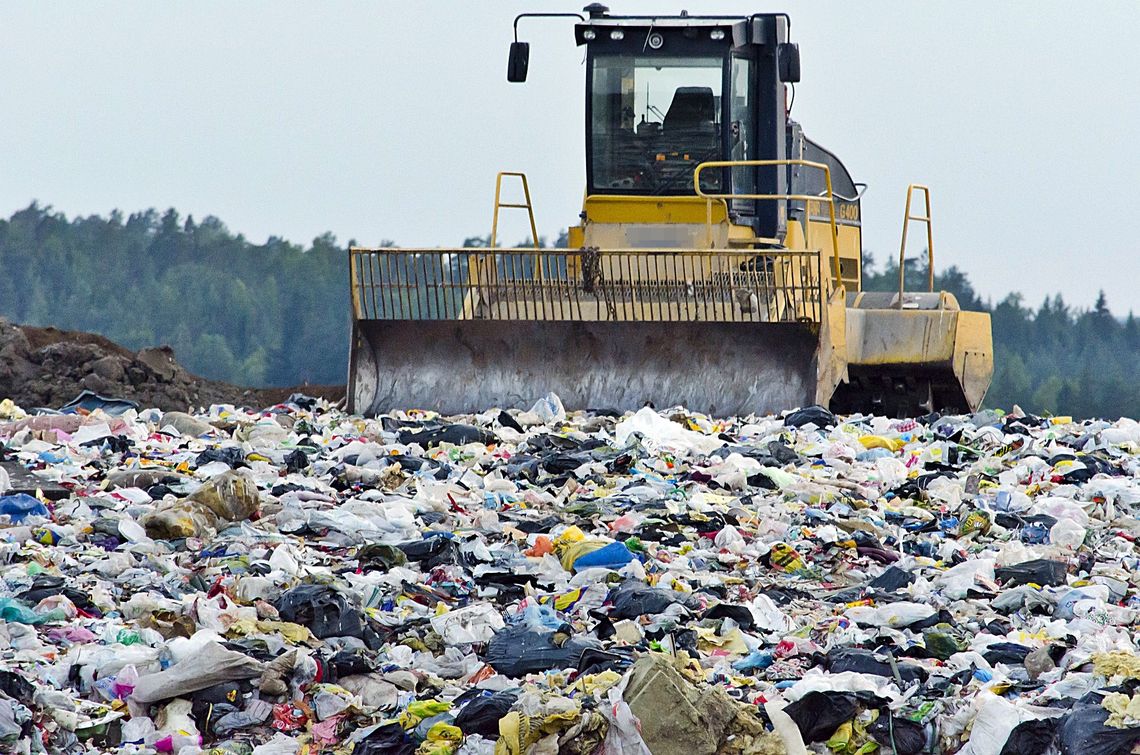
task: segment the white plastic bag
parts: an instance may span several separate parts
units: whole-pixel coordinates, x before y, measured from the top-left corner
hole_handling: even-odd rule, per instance
[[[442,638],[447,645],[462,645],[489,641],[497,630],[503,629],[505,625],[501,615],[492,604],[475,604],[432,617],[430,621],[432,627]]]
[[[731,525],[727,525],[715,535],[714,543],[717,548],[726,550],[735,554],[739,554],[744,550],[745,544],[744,538],[738,530]]]
[[[560,422],[566,419],[566,413],[562,403],[558,395],[550,391],[545,397],[538,400],[532,407],[530,411],[545,423],[556,422]]]
[[[611,723],[598,755],[652,755],[640,732],[640,722],[622,697],[621,688],[625,685],[619,685],[608,691],[609,705],[602,707],[602,713]]]
[[[1050,542],[1054,545],[1072,550],[1076,550],[1085,541],[1086,529],[1074,520],[1067,518],[1061,518],[1050,529]]]
[[[632,434],[636,432],[642,434],[648,441],[661,447],[677,451],[707,455],[724,445],[724,441],[715,436],[705,435],[688,429],[660,415],[650,407],[644,407],[636,413],[618,423],[615,428],[615,437],[619,445],[624,445]]]
[[[903,601],[877,606],[856,606],[848,609],[844,615],[860,624],[882,627],[890,627],[897,628],[906,626],[934,615],[938,611],[930,604]]]

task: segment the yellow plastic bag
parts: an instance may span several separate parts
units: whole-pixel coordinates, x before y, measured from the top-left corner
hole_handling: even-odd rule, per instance
[[[897,438],[889,438],[882,436],[870,435],[866,435],[859,438],[860,443],[867,449],[883,448],[895,452],[899,451],[905,446],[905,442]]]

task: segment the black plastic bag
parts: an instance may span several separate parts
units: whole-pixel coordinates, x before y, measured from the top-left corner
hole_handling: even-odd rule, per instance
[[[35,687],[28,681],[14,672],[7,670],[0,670],[0,690],[15,700],[26,701],[31,701],[35,692]]]
[[[1110,713],[1099,705],[1079,705],[1074,707],[1059,722],[1054,740],[1063,755],[1126,755],[1140,738],[1140,728],[1117,729],[1104,724]]]
[[[1032,583],[1044,586],[1058,586],[1066,584],[1067,565],[1063,562],[1046,559],[1035,559],[1006,567],[999,567],[995,569],[995,575],[998,581],[1002,583],[1005,588]]]
[[[888,713],[884,713],[868,727],[868,732],[873,739],[884,747],[882,752],[894,755],[916,755],[922,751],[926,744],[926,733],[922,725],[913,721],[892,716]]]
[[[555,475],[570,473],[584,464],[592,462],[593,458],[589,453],[581,452],[577,453],[556,453],[545,456],[541,462],[542,469],[550,474]]]
[[[1059,722],[1057,717],[1044,719],[1025,721],[1017,725],[1011,732],[999,755],[1044,755],[1047,751],[1054,738]]]
[[[608,670],[612,670],[621,673],[632,666],[634,662],[633,648],[616,647],[606,651],[591,647],[585,649],[582,653],[577,668],[579,676],[594,674]]]
[[[992,665],[997,663],[1010,664],[1022,664],[1026,656],[1031,652],[1032,648],[1015,643],[1002,642],[989,645],[983,654],[983,658]]]
[[[396,546],[405,556],[407,561],[418,562],[422,570],[428,570],[440,565],[454,565],[460,563],[461,555],[457,543],[451,538],[443,536],[433,536],[418,540],[401,543]]]
[[[768,451],[778,464],[781,466],[791,463],[798,463],[802,461],[802,457],[792,448],[783,442],[776,440],[772,440],[767,445]],[[786,420],[784,424],[788,424]]]
[[[612,607],[608,615],[612,619],[635,619],[643,615],[661,613],[672,604],[679,603],[690,609],[694,609],[699,605],[694,598],[686,594],[667,589],[650,587],[638,581],[630,580],[625,582],[611,592],[609,597]]]
[[[198,455],[195,460],[195,468],[217,461],[221,462],[232,468],[244,467],[248,466],[245,462],[245,456],[241,447],[233,446],[221,447],[207,448]]]
[[[812,691],[784,708],[784,712],[788,714],[797,725],[805,743],[823,742],[830,738],[841,724],[855,717],[858,707],[856,694],[847,692],[828,692]]]
[[[702,618],[707,619],[718,619],[729,618],[733,620],[742,630],[747,631],[751,630],[754,625],[754,618],[752,612],[748,607],[735,605],[724,603],[719,603],[707,611]]]
[[[813,424],[820,428],[834,427],[836,423],[835,414],[820,406],[811,406],[793,411],[783,417],[785,426],[798,428],[808,424]]]
[[[39,574],[34,578],[31,586],[23,592],[16,595],[19,599],[31,605],[35,605],[47,597],[62,595],[66,597],[79,608],[85,611],[89,611],[94,608],[88,595],[72,587],[68,586],[63,578],[47,574]]]
[[[274,603],[282,620],[300,624],[309,628],[315,637],[322,639],[330,637],[347,636],[362,638],[364,634],[364,623],[362,615],[344,596],[325,585],[305,584],[286,591]]]
[[[850,671],[892,678],[894,677],[894,671],[888,662],[881,661],[869,650],[857,648],[836,647],[826,654],[828,673],[835,674]],[[927,671],[918,665],[895,662],[900,678],[907,684],[927,679]]]
[[[495,671],[508,677],[517,678],[530,674],[551,670],[577,667],[585,650],[597,646],[591,641],[578,638],[570,638],[557,645],[555,632],[535,632],[525,625],[520,624],[498,631],[488,643],[484,659]]]
[[[359,651],[343,650],[330,657],[325,664],[330,672],[331,681],[353,675],[371,673],[374,669],[371,661],[368,656]]]
[[[499,442],[494,434],[473,426],[461,424],[451,424],[439,428],[427,429],[416,432],[410,431],[401,431],[398,436],[400,443],[407,444],[416,443],[426,448],[446,443],[457,445],[464,445],[470,443],[480,443],[487,445]]]
[[[478,734],[489,739],[495,739],[499,736],[498,721],[505,716],[518,698],[518,691],[508,690],[488,695],[475,697],[460,710],[454,722],[467,736]]]
[[[294,392],[288,398],[286,403],[294,405],[301,409],[310,410],[315,407],[319,400],[318,398],[299,392]]]
[[[901,568],[895,566],[891,566],[880,575],[869,583],[868,587],[887,592],[895,592],[913,583],[916,578],[914,574]]]
[[[502,410],[497,418],[497,423],[501,426],[510,428],[520,433],[524,432],[522,426],[508,413],[504,410]]]
[[[352,750],[353,755],[413,755],[418,746],[404,731],[398,723],[392,723],[380,727],[368,735],[365,739],[356,743]]]
[[[503,467],[503,474],[513,480],[522,479],[532,483],[536,482],[541,472],[541,461],[536,457],[523,454],[511,458],[510,462]]]
[[[299,449],[296,449],[284,457],[284,461],[285,467],[288,472],[300,472],[309,467],[309,461],[307,455]]]

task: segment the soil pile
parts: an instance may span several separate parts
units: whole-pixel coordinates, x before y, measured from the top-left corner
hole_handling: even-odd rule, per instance
[[[17,325],[0,317],[0,397],[10,398],[25,408],[41,407],[60,408],[85,390],[104,396],[133,400],[146,407],[155,407],[168,411],[219,403],[260,406],[277,403],[295,391],[337,400],[344,395],[341,386],[302,386],[262,389],[243,387],[195,376],[179,364],[170,346],[147,348],[134,352],[98,334]]]

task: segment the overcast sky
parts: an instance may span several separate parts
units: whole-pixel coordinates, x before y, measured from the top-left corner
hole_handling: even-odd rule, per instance
[[[528,172],[541,232],[552,237],[578,216],[584,183],[583,64],[568,21],[523,21],[521,38],[532,43],[529,83],[508,85],[505,69],[513,15],[523,10],[577,11],[581,4],[486,2],[47,2],[0,2],[0,70],[4,107],[0,157],[0,212],[6,215],[35,199],[70,215],[171,207],[198,217],[213,214],[258,243],[272,234],[303,243],[326,230],[371,245],[390,238],[403,245],[447,246],[489,230],[494,173],[502,168]],[[870,184],[863,204],[864,246],[879,258],[897,254],[905,186],[914,180],[933,187],[936,263],[963,267],[985,297],[1020,289],[1034,307],[1048,293],[1062,291],[1069,302],[1088,307],[1103,287],[1115,312],[1140,311],[1137,177],[1140,172],[1140,2],[876,2],[787,2],[777,7],[791,12],[804,72],[792,113],[812,138],[837,153],[857,180]],[[651,2],[612,0],[614,13],[742,13],[777,8],[754,2]],[[525,225],[508,224],[507,241],[521,239]]]

